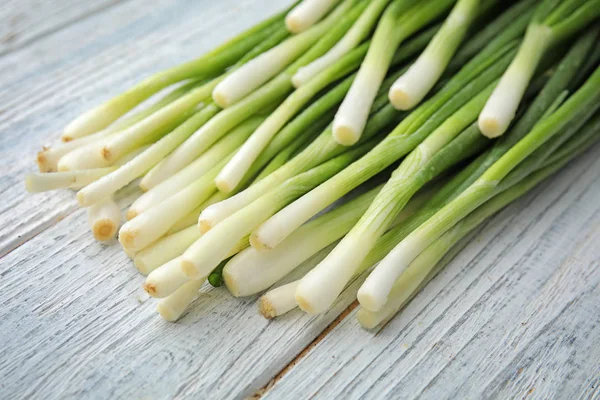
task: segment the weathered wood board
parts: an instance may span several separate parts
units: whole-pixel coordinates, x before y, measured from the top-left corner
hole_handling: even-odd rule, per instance
[[[353,301],[354,284],[327,314],[314,318],[295,311],[275,321],[266,321],[256,313],[255,298],[236,300],[223,289],[206,290],[194,307],[177,325],[163,322],[154,311],[155,303],[139,288],[143,279],[117,245],[96,244],[87,230],[85,212],[77,208],[72,194],[66,191],[30,196],[23,189],[23,174],[34,169],[34,154],[42,145],[51,142],[70,119],[131,85],[142,77],[207,50],[287,4],[271,0],[222,1],[160,0],[34,2],[5,1],[0,8],[1,22],[0,37],[18,33],[0,46],[0,183],[0,398],[243,398],[268,385],[267,398],[511,398],[600,398],[600,249],[600,166],[598,146],[526,197],[498,215],[478,232],[478,236],[381,332],[366,332],[357,325],[352,311],[339,317]],[[118,197],[122,207],[128,205],[139,192],[131,186]],[[335,327],[321,334],[337,318]],[[286,368],[300,352],[303,356]]]

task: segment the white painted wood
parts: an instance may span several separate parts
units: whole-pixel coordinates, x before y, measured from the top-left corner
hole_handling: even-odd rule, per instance
[[[30,43],[43,36],[54,32],[103,10],[118,2],[120,0],[88,0],[84,1],[74,0],[4,0],[0,6],[0,55],[19,48]]]
[[[276,0],[219,1],[197,0],[130,0],[99,11],[70,10],[53,16],[64,20],[43,31],[0,58],[0,186],[0,368],[0,398],[206,398],[243,398],[264,386],[325,329],[352,302],[355,283],[327,314],[315,319],[296,311],[274,321],[266,321],[256,312],[255,299],[235,300],[224,290],[208,290],[179,324],[165,323],[154,311],[155,303],[141,292],[142,279],[116,243],[107,246],[94,242],[88,230],[84,211],[77,209],[69,191],[32,196],[24,193],[22,176],[33,167],[34,152],[73,117],[133,84],[144,76],[203,52],[283,6]],[[501,213],[396,319],[376,335],[358,328],[352,312],[266,394],[271,398],[397,397],[462,398],[525,396],[543,398],[593,398],[599,396],[600,364],[598,241],[600,220],[600,164],[598,148],[530,196]],[[130,187],[117,197],[122,207],[130,203],[138,191]],[[45,20],[41,12],[28,20]],[[100,0],[84,5],[91,10]]]
[[[346,307],[348,300],[344,299],[328,313],[317,318],[296,312],[276,321],[268,321],[258,314],[254,298],[235,300],[224,288],[210,290],[201,297],[191,312],[176,324],[164,322],[155,311],[155,301],[142,294],[141,285],[143,280],[117,244],[103,245],[93,241],[86,223],[85,212],[79,209],[56,225],[28,241],[0,260],[0,359],[0,398],[25,398],[42,394],[47,399],[70,397],[81,398],[156,398],[189,397],[240,398],[250,395],[263,386],[316,337]],[[130,196],[120,200],[122,206],[132,201]]]
[[[478,235],[400,314],[378,333],[364,331],[359,327],[353,312],[302,359],[267,394],[266,398],[397,398],[401,399],[514,398],[593,398],[598,396],[600,341],[600,202],[600,147],[596,147],[581,159],[491,220]],[[300,387],[305,388],[303,392],[292,392]]]
[[[276,0],[263,1],[251,0],[240,2],[229,0],[221,2],[182,0],[132,0],[116,5],[41,39],[22,49],[0,57],[0,158],[4,167],[0,174],[0,193],[3,197],[0,207],[0,257],[77,209],[69,192],[56,192],[48,194],[29,195],[24,191],[23,177],[26,172],[35,170],[35,155],[42,145],[52,143],[59,135],[60,130],[77,115],[119,93],[150,74],[199,55],[285,6]]]

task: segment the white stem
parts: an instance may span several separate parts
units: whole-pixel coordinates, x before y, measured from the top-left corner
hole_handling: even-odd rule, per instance
[[[195,241],[201,236],[195,224],[185,229],[160,239],[136,254],[134,260],[134,264],[142,274],[147,275],[160,266],[183,254],[184,251]]]
[[[179,319],[189,305],[198,297],[198,293],[204,282],[204,279],[201,280],[191,281],[185,284],[172,294],[169,296],[160,300],[158,304],[157,309],[162,318],[170,322],[173,322]]]
[[[340,198],[339,192],[326,185],[320,185],[284,208],[272,216],[254,231],[251,238],[251,246],[258,250],[262,251],[274,249],[286,238],[312,217],[332,203]]]
[[[116,167],[64,172],[42,173],[36,173],[28,174],[25,179],[26,188],[28,192],[34,193],[64,188],[75,189],[79,189],[93,182],[116,169]]]
[[[352,267],[356,264],[357,259],[362,261],[366,256],[372,246],[364,246],[360,241],[354,240],[350,237],[346,236],[325,259],[305,276],[301,281],[296,292],[296,300],[301,309],[310,314],[318,314],[327,310],[337,298],[347,284],[355,274],[356,268]]]
[[[219,223],[243,208],[247,206],[273,188],[287,179],[289,176],[279,176],[277,171],[239,193],[207,207],[201,213],[198,222],[201,232],[206,232],[211,229]]]
[[[152,208],[130,220],[124,224],[119,233],[119,240],[124,247],[138,251],[144,248],[163,235],[180,219],[184,217],[212,195],[216,190],[214,183],[214,178],[219,170],[227,159],[213,167],[211,171],[203,176],[187,187]]]
[[[109,161],[114,161],[133,149],[142,145],[153,142],[157,137],[173,129],[184,121],[196,111],[204,107],[203,101],[207,99],[212,85],[209,83],[193,90],[157,111],[144,119],[121,131],[118,135],[112,136],[105,140],[101,152],[102,157]]]
[[[501,136],[507,130],[515,115],[518,107],[530,81],[544,53],[552,42],[553,32],[548,26],[531,24],[528,29],[517,54],[503,75],[479,116],[479,128],[484,135],[490,138]]]
[[[239,184],[252,165],[271,140],[305,103],[310,100],[312,92],[309,87],[308,93],[301,93],[301,89],[290,96],[257,128],[234,156],[230,162],[223,168],[217,177],[215,182],[217,187],[221,192],[228,193],[232,192]]]
[[[211,119],[199,129],[195,132],[182,144],[178,147],[167,157],[150,170],[142,180],[140,185],[143,190],[148,190],[170,177],[188,165],[208,149],[231,128],[220,115],[224,113],[224,111]],[[216,115],[218,108],[216,105],[211,105],[214,109]]]
[[[205,174],[218,163],[237,149],[248,137],[252,132],[264,119],[264,117],[253,117],[236,128],[212,146],[204,153],[190,164],[170,177],[151,188],[134,202],[131,206],[128,212],[127,218],[130,219],[146,211],[189,185]],[[141,184],[144,185],[144,178]]]
[[[217,226],[207,232],[188,248],[182,256],[181,267],[186,274],[192,279],[196,279],[201,276],[205,276],[214,270],[222,260],[226,259],[239,242],[245,237],[259,224],[272,213],[272,205],[270,201],[260,201],[260,200],[232,215]]]
[[[357,313],[357,319],[362,326],[368,329],[372,329],[390,320],[412,297],[419,288],[423,286],[427,279],[444,266],[440,264],[440,260],[452,249],[452,251],[459,250],[452,247],[473,227],[457,225],[452,229],[444,234],[428,247],[411,262],[409,266],[399,277],[395,282],[388,296],[388,300],[380,310],[374,312],[362,307]]]
[[[293,38],[285,42],[260,55],[247,63],[225,78],[220,84],[216,86],[212,93],[213,101],[222,108],[226,108],[232,105],[272,78],[296,58],[298,54],[286,44],[293,44]]]
[[[260,252],[253,248],[248,248],[235,255],[227,264],[223,271],[224,280],[229,290],[234,296],[239,297],[252,295],[266,289],[291,272],[319,251],[334,242],[344,233],[331,235],[328,229],[317,230],[309,229],[300,230],[279,246],[271,251]],[[349,228],[341,230],[346,232]]]
[[[64,128],[62,136],[63,140],[67,142],[100,131],[105,128],[111,123],[121,116],[122,112],[106,104],[104,104],[82,114]]]
[[[409,110],[422,101],[441,76],[464,37],[479,8],[479,0],[459,0],[447,19],[423,52],[407,72],[397,79],[390,89],[389,94],[390,101],[394,107],[400,110]]]
[[[318,21],[328,13],[340,0],[304,0],[286,15],[286,25],[288,30],[292,33],[299,33],[307,29]]]
[[[388,69],[377,65],[369,66],[363,64],[356,77],[351,87],[338,110],[335,116],[333,124],[333,137],[339,144],[347,146],[354,145],[360,138],[365,127],[370,108],[376,96],[382,81]]]
[[[340,59],[363,41],[370,32],[371,28],[377,21],[385,7],[389,2],[389,0],[374,0],[365,10],[356,22],[338,43],[325,54],[304,67],[299,68],[292,78],[293,85],[297,88],[304,85],[314,77]]]
[[[297,307],[294,295],[299,282],[300,281],[295,281],[269,291],[261,297],[258,302],[259,311],[266,319],[271,319],[286,313]]]
[[[148,276],[144,284],[144,290],[153,297],[158,298],[164,298],[174,293],[182,286],[191,280],[181,271],[179,264],[179,258],[175,258],[152,271]]]
[[[89,135],[76,140],[73,140],[55,147],[45,148],[37,154],[37,161],[40,172],[54,172],[58,171],[58,163],[62,157],[71,152],[82,147],[98,141],[115,132],[108,130],[105,130]]]
[[[108,167],[112,165],[113,161],[109,161],[102,156],[101,151],[104,145],[103,140],[98,140],[84,146],[77,148],[61,157],[57,164],[58,171],[62,172],[79,170],[84,169],[92,169]]]
[[[229,107],[243,98],[261,86],[282,71],[290,64],[304,53],[325,33],[326,23],[320,24],[305,32],[299,35],[291,37],[282,43],[251,60],[230,74],[217,85],[212,93],[212,97],[215,103],[224,108]]]
[[[147,148],[113,172],[84,188],[77,193],[77,200],[81,206],[87,207],[114,193],[124,187],[149,170],[181,144],[191,133],[195,127],[203,123],[203,117],[201,112],[187,120],[186,122],[170,133],[163,137],[158,141]]]
[[[120,210],[116,203],[109,197],[98,203],[88,209],[88,223],[96,240],[101,241],[107,241],[113,239],[121,222],[121,215]]]
[[[201,205],[195,209],[184,217],[180,219],[167,231],[166,235],[170,235],[181,231],[191,226],[195,226],[197,230],[197,226],[198,218],[203,208],[205,208]]]
[[[369,275],[359,290],[357,297],[361,305],[368,310],[375,312],[381,309],[388,300],[388,296],[396,280],[407,269],[410,264],[423,250],[423,246],[416,237],[409,235],[392,250],[377,266]]]

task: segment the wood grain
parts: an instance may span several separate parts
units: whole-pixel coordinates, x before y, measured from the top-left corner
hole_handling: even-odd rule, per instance
[[[33,42],[41,37],[52,33],[104,10],[112,5],[116,4],[119,0],[88,0],[83,2],[76,0],[45,1],[35,0],[4,0],[0,6],[0,55],[19,48]]]
[[[600,164],[598,147],[485,225],[474,241],[381,332],[366,332],[356,324],[353,310],[329,331],[322,333],[352,303],[358,283],[352,285],[328,313],[314,318],[296,311],[274,321],[266,321],[256,313],[255,298],[235,300],[223,289],[206,289],[191,311],[177,324],[166,323],[154,312],[155,302],[141,291],[142,278],[115,242],[106,246],[93,241],[86,224],[85,211],[77,208],[69,191],[30,196],[23,190],[23,173],[34,169],[33,155],[73,117],[135,83],[142,77],[195,56],[286,5],[277,1],[144,0],[76,2],[67,0],[58,8],[32,7],[24,19],[35,28],[9,46],[0,49],[0,121],[0,155],[4,163],[0,176],[0,349],[0,398],[208,398],[244,398],[263,388],[299,354],[304,353],[265,394],[267,398],[502,398],[598,398],[600,394],[600,291],[600,253],[597,245],[600,235]],[[118,202],[124,208],[140,193],[132,186],[119,193]],[[0,19],[17,10],[13,1],[0,5]]]
[[[78,210],[56,225],[30,240],[4,257],[0,265],[0,338],[0,398],[26,398],[43,393],[46,399],[70,397],[83,398],[157,398],[192,397],[239,398],[250,395],[263,386],[299,353],[343,311],[351,299],[346,295],[327,313],[317,318],[296,312],[275,321],[268,321],[258,314],[254,297],[242,300],[232,298],[224,288],[208,290],[201,297],[191,312],[176,324],[164,322],[155,312],[155,302],[141,292],[142,278],[116,244],[100,245],[90,237],[83,210]],[[119,200],[122,206],[130,202],[135,190],[129,188],[130,196]]]
[[[600,250],[597,245],[600,237],[600,163],[598,157],[600,148],[596,147],[584,157],[491,220],[471,243],[387,326],[376,334],[362,330],[352,314],[267,392],[266,398],[278,399],[301,386],[307,390],[289,398],[397,398],[401,399],[512,398],[593,398],[598,392],[600,344]]]
[[[114,6],[35,42],[29,46],[0,58],[0,158],[5,166],[0,173],[0,193],[3,197],[0,210],[0,257],[76,210],[76,204],[69,192],[55,192],[30,196],[24,190],[23,177],[26,172],[35,170],[34,156],[43,145],[53,143],[63,126],[82,112],[119,93],[152,73],[199,55],[283,7],[281,3],[274,0],[260,2],[261,7],[256,7],[258,0],[239,2],[231,0],[220,2],[183,0],[175,2],[168,0],[133,0]]]

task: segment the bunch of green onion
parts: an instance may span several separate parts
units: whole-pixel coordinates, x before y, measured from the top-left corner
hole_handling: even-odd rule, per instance
[[[76,189],[78,204],[87,208],[90,228],[98,241],[117,239],[140,272],[146,276],[144,290],[159,300],[158,311],[169,322],[178,319],[206,285],[226,286],[235,297],[260,295],[259,310],[268,319],[298,308],[313,315],[327,311],[353,280],[360,279],[358,321],[368,329],[386,323],[458,252],[483,221],[536,186],[600,139],[600,25],[600,0],[524,0],[505,2],[494,0],[304,0],[196,59],[153,75],[132,88],[75,119],[63,130],[63,144],[44,148],[37,157],[40,172],[26,176],[27,190],[37,192],[62,188]],[[143,191],[125,213],[125,224],[115,198],[134,181]]]

